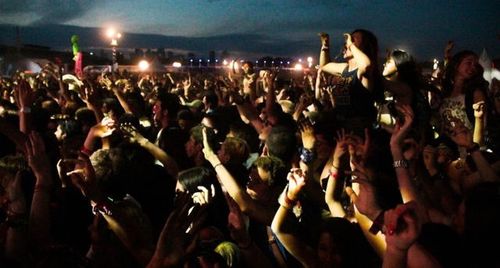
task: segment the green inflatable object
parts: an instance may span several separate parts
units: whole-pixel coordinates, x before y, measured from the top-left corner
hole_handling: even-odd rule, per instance
[[[76,56],[80,50],[78,43],[79,39],[79,36],[77,35],[73,35],[71,38],[71,39],[73,54]]]

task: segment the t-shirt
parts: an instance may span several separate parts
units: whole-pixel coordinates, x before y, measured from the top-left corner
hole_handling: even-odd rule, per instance
[[[472,125],[468,118],[466,113],[465,100],[465,94],[461,94],[454,97],[449,97],[444,99],[441,106],[439,110],[441,121],[441,128],[442,132],[447,134],[451,134],[452,130],[456,127],[456,122],[461,122],[468,129],[472,131],[473,130]]]

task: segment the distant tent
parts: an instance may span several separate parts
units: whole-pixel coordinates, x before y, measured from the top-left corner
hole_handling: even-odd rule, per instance
[[[39,73],[47,63],[51,62],[50,61],[46,59],[42,59],[22,58],[18,58],[20,59],[5,62],[4,66],[5,66],[4,74],[2,75],[10,76],[12,75],[18,70],[22,72],[33,73]]]

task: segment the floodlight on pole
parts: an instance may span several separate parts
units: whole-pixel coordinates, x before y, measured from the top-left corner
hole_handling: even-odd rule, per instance
[[[118,69],[117,56],[118,38],[119,40],[122,36],[123,35],[119,32],[117,32],[115,28],[111,27],[112,28],[108,28],[106,32],[107,37],[111,39],[110,46],[111,44],[112,52],[112,70],[113,72],[117,70]]]

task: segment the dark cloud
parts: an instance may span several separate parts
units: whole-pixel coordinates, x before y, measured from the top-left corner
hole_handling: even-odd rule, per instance
[[[0,15],[24,14],[23,13],[33,14],[37,17],[41,17],[32,23],[34,24],[63,23],[80,17],[90,10],[96,8],[97,6],[103,0],[15,0],[17,1],[9,0],[0,0]]]

